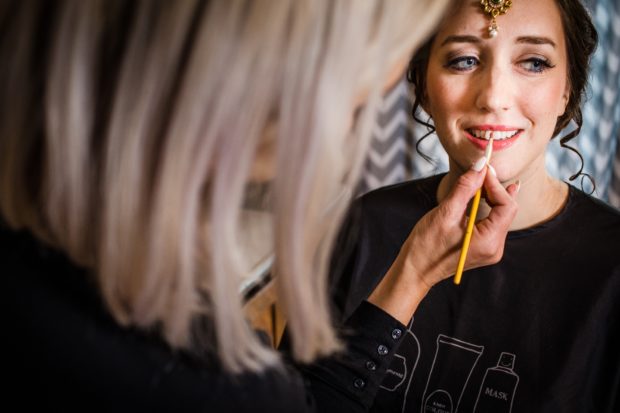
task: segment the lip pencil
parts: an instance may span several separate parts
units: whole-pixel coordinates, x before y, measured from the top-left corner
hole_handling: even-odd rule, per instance
[[[463,244],[454,278],[454,284],[460,284],[469,247],[480,201],[482,192],[482,188],[479,188],[474,196],[466,229],[464,237]],[[493,137],[491,137],[486,147],[485,152],[486,164],[489,164],[491,158],[493,145]]]

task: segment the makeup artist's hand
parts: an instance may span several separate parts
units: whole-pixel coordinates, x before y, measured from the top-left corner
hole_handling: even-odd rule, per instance
[[[501,259],[508,229],[517,212],[515,197],[519,187],[515,183],[504,188],[495,176],[484,167],[480,172],[472,169],[461,176],[445,199],[418,222],[403,245],[399,254],[385,276],[369,297],[370,302],[380,307],[405,324],[409,321],[418,305],[432,286],[454,274],[457,265],[466,225],[466,216],[469,201],[473,198],[478,188],[484,185],[487,203],[492,207],[490,214],[475,225],[465,267],[469,269],[496,263]]]

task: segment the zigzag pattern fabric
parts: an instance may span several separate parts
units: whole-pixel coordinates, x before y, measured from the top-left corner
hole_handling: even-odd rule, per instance
[[[593,195],[620,207],[620,191],[614,191],[612,181],[617,182],[616,186],[620,185],[620,174],[617,168],[613,167],[614,159],[620,157],[618,143],[620,131],[620,4],[615,0],[592,0],[587,2],[599,34],[599,44],[591,64],[591,73],[586,101],[583,107],[583,123],[580,135],[574,141],[574,145],[584,157],[584,172],[591,174],[596,183],[596,189]],[[547,157],[547,168],[553,175],[565,180],[579,169],[579,160],[575,155],[560,147],[559,141],[549,144],[550,156]],[[584,190],[590,190],[588,182],[584,180]],[[580,188],[581,181],[577,180],[573,184]]]
[[[360,193],[364,193],[379,187],[408,180],[436,174],[448,170],[448,157],[434,134],[427,137],[420,146],[420,150],[427,156],[431,158],[432,162],[427,161],[415,150],[415,145],[427,131],[426,127],[415,122],[411,115],[411,111],[413,99],[409,95],[407,81],[401,81],[385,96],[374,130],[360,186]]]
[[[580,151],[584,159],[584,171],[593,177],[597,187],[593,195],[620,208],[620,110],[620,4],[615,0],[588,1],[600,38],[599,46],[593,59],[588,97],[583,108],[583,122],[581,134],[570,144]],[[378,187],[431,175],[448,170],[448,159],[435,134],[425,138],[420,145],[421,152],[433,159],[429,164],[415,149],[416,145],[427,132],[427,128],[414,121],[411,115],[412,99],[405,79],[386,94],[375,127],[359,190],[361,194]],[[561,147],[557,137],[549,144],[546,161],[548,170],[554,176],[568,182],[568,178],[579,170],[579,159],[574,153]],[[592,188],[587,179],[576,179],[571,184],[590,192]],[[570,125],[561,134],[567,133],[575,125]],[[429,116],[421,113],[422,120]]]
[[[589,1],[600,37],[599,46],[593,62],[593,76],[591,80],[591,99],[586,105],[584,113],[584,129],[587,121],[590,133],[597,146],[592,145],[593,153],[588,154],[593,163],[592,168],[596,171],[601,171],[601,189],[606,191],[601,196],[611,204],[620,208],[620,2],[616,0]]]

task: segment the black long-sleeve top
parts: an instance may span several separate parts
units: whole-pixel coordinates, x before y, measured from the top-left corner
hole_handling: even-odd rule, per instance
[[[216,362],[171,349],[158,336],[119,326],[106,310],[89,272],[75,265],[63,254],[41,244],[26,232],[17,233],[0,227],[0,254],[2,265],[2,301],[5,306],[3,330],[5,352],[3,366],[5,404],[19,406],[19,411],[102,411],[245,412],[365,411],[370,407],[398,347],[405,326],[372,304],[363,302],[344,325],[346,351],[305,366],[294,367],[286,362],[283,369],[268,370],[260,374],[229,375],[222,371]]]

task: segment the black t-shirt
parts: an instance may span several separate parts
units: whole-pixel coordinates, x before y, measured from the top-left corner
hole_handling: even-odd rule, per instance
[[[379,412],[507,412],[620,412],[620,212],[572,187],[568,200],[562,211],[552,219],[533,228],[509,232],[504,254],[499,264],[464,272],[461,284],[457,287],[450,278],[434,286],[418,307],[378,394],[372,410]],[[351,214],[354,231],[346,231],[344,252],[335,255],[334,296],[339,309],[345,317],[366,297],[386,272],[412,228],[421,217],[437,205],[436,194],[441,175],[379,189],[362,197],[354,207]]]

